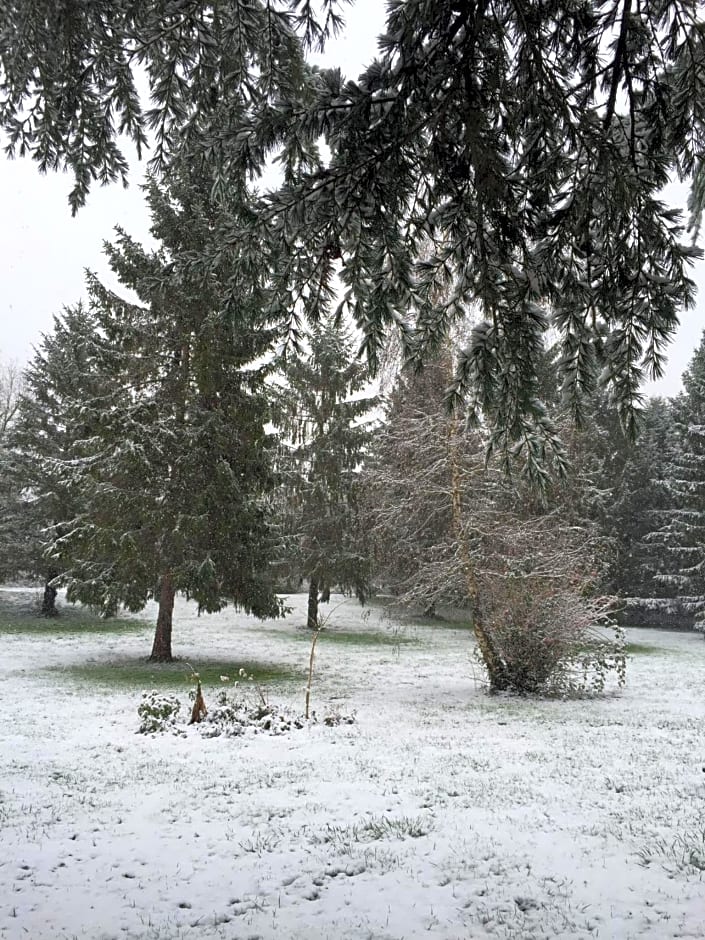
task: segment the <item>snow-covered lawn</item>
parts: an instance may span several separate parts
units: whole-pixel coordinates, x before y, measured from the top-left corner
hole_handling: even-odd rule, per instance
[[[356,724],[328,727],[321,723],[279,736],[205,737],[193,726],[184,735],[136,735],[141,688],[107,684],[105,662],[135,663],[149,653],[154,608],[144,611],[142,627],[122,633],[21,631],[1,629],[4,658],[0,691],[0,938],[44,938],[200,938],[445,938],[705,937],[705,767],[703,676],[705,645],[700,635],[631,630],[628,641],[637,645],[622,695],[590,701],[544,702],[488,698],[474,679],[468,631],[441,626],[401,625],[346,601],[331,613],[331,630],[365,633],[365,644],[348,635],[320,638],[312,698],[316,711],[356,712]],[[186,601],[176,605],[175,652],[197,668],[202,661],[279,666],[280,678],[269,684],[269,699],[303,710],[308,640],[301,630],[305,597],[289,598],[296,610],[285,621],[261,623],[229,611],[201,619]],[[27,603],[29,594],[0,592],[0,605]],[[217,688],[205,685],[206,703],[213,704]],[[178,677],[177,688],[186,703],[187,682]]]

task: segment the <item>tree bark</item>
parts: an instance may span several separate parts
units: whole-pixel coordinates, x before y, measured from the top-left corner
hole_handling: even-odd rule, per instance
[[[462,499],[462,482],[457,440],[459,423],[457,419],[450,422],[449,435],[449,450],[451,477],[451,493],[453,520],[465,577],[467,591],[470,600],[472,617],[472,626],[483,661],[487,669],[491,693],[503,691],[510,687],[506,666],[497,649],[491,635],[484,625],[480,597],[480,591],[465,528],[463,524]]]
[[[171,572],[166,572],[161,578],[158,615],[152,651],[149,660],[156,662],[173,662],[172,649],[172,628],[175,591]]]
[[[41,615],[48,618],[58,616],[58,612],[55,604],[57,593],[57,589],[51,585],[48,580],[45,584],[41,608]]]
[[[309,584],[308,603],[307,628],[313,630],[317,630],[319,625],[318,622],[318,581],[312,577]]]

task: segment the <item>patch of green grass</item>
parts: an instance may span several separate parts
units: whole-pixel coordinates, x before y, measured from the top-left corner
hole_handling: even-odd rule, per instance
[[[221,676],[228,676],[231,683],[238,681],[243,685],[251,683],[239,676],[240,668],[253,677],[253,682],[262,685],[285,682],[304,682],[304,671],[283,665],[253,661],[214,660],[176,661],[172,663],[155,663],[132,657],[103,661],[82,663],[59,667],[52,667],[47,671],[86,685],[128,690],[133,689],[188,689],[191,685],[192,665],[199,675],[205,692],[213,687],[224,688]]]
[[[151,625],[142,621],[117,617],[106,619],[101,618],[99,614],[85,607],[62,606],[58,616],[50,618],[40,616],[30,595],[20,595],[21,603],[8,604],[0,593],[0,635],[24,634],[42,636],[66,636],[86,634],[113,634],[129,632],[138,632],[151,629]]]
[[[329,824],[321,831],[310,836],[313,844],[331,844],[344,851],[350,848],[353,843],[362,843],[380,840],[403,839],[407,837],[419,838],[429,834],[434,826],[431,819],[423,817],[388,817],[383,815],[378,817],[371,816],[352,826],[333,826]]]
[[[388,646],[413,645],[419,643],[415,638],[407,636],[400,632],[391,630],[383,632],[379,631],[362,631],[331,629],[324,629],[319,636],[318,644],[324,646],[328,643],[339,645],[358,647],[371,646]],[[308,631],[299,631],[309,642],[312,634]]]
[[[398,630],[379,631],[361,630],[357,631],[332,628],[326,628],[321,631],[317,643],[318,648],[330,643],[338,645],[357,647],[396,647],[402,645],[418,645],[419,641],[414,637],[406,636]],[[281,638],[286,637],[310,645],[313,637],[313,632],[303,628],[298,628],[290,633],[284,633],[279,630],[267,630],[269,634]]]
[[[644,644],[634,643],[627,643],[625,649],[626,655],[648,655],[663,652],[656,647]]]
[[[441,608],[440,612],[432,616],[395,605],[395,598],[391,595],[377,595],[366,599],[364,607],[373,609],[381,614],[381,620],[389,619],[396,623],[406,625],[472,632],[472,627],[469,616],[465,616],[463,611],[457,608]]]
[[[465,632],[469,634],[473,633],[472,625],[469,620],[446,619],[440,616],[432,617],[421,615],[416,616],[410,615],[401,615],[404,623],[416,627],[430,628],[437,630],[452,630]]]

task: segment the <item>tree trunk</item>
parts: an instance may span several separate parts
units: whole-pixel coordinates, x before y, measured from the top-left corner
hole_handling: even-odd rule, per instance
[[[175,594],[171,572],[167,572],[161,577],[158,617],[152,650],[149,660],[156,662],[169,662],[173,661],[171,640],[172,636],[172,625]]]
[[[41,608],[41,615],[48,618],[58,616],[58,612],[55,603],[57,595],[57,590],[48,580],[45,584]]]
[[[313,630],[317,630],[319,625],[318,622],[318,581],[312,577],[309,585],[308,604],[307,628]]]
[[[471,605],[473,629],[482,658],[488,673],[491,693],[503,691],[510,687],[506,666],[497,649],[491,635],[484,625],[480,600],[480,593],[466,532],[463,524],[462,501],[462,483],[457,440],[459,423],[456,419],[450,421],[449,436],[449,450],[451,477],[451,495],[454,526],[459,547],[459,552],[463,565],[467,590]]]

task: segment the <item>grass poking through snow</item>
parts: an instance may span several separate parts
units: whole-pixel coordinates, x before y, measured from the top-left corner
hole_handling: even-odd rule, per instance
[[[649,655],[662,653],[662,650],[660,650],[656,647],[644,644],[636,643],[627,643],[625,649],[626,655]]]
[[[400,630],[391,629],[385,632],[362,629],[357,631],[332,628],[325,628],[319,633],[318,646],[319,651],[328,644],[353,647],[398,647],[404,645],[418,645],[419,641],[416,637],[406,635]],[[301,641],[310,646],[313,634],[308,629],[298,629],[290,635],[297,640]],[[281,636],[281,632],[271,630],[271,633]]]
[[[202,726],[179,725],[180,733],[137,735],[142,690],[188,703],[191,669],[199,671],[212,718],[219,706],[214,690],[249,687],[240,670],[252,675],[273,706],[301,713],[312,634],[296,627],[305,622],[306,594],[286,598],[292,612],[286,620],[260,622],[230,609],[200,618],[196,606],[178,598],[174,622],[175,664],[147,663],[156,615],[154,603],[125,625],[84,614],[47,622],[28,612],[37,593],[0,591],[0,622],[16,634],[4,636],[7,665],[0,686],[0,754],[0,811],[4,863],[0,865],[0,939],[119,936],[125,940],[221,940],[233,937],[357,940],[362,937],[446,940],[483,936],[494,940],[705,937],[702,891],[705,880],[702,637],[658,631],[629,630],[627,686],[622,694],[567,702],[486,695],[471,655],[474,644],[469,626],[442,620],[396,619],[386,610],[362,611],[353,601],[338,602],[316,647],[311,706],[320,714],[356,715],[355,724],[316,722],[277,734],[206,735]]]
[[[138,619],[116,618],[102,619],[99,614],[84,608],[62,605],[57,617],[47,618],[38,613],[39,603],[28,602],[24,594],[22,603],[12,603],[13,597],[6,592],[0,591],[0,635],[26,634],[49,637],[53,636],[71,636],[83,634],[121,634],[127,632],[143,632],[150,629],[149,625]]]
[[[239,681],[244,685],[247,680],[239,680],[239,670],[243,668],[256,684],[277,684],[304,681],[304,670],[281,665],[251,661],[216,659],[190,661],[178,660],[172,663],[155,663],[135,658],[126,658],[107,661],[90,662],[53,667],[49,671],[88,685],[120,690],[167,689],[175,691],[188,688],[193,684],[191,678],[194,668],[200,677],[205,692],[215,687],[223,687],[224,683],[221,677],[227,676],[231,682]]]

